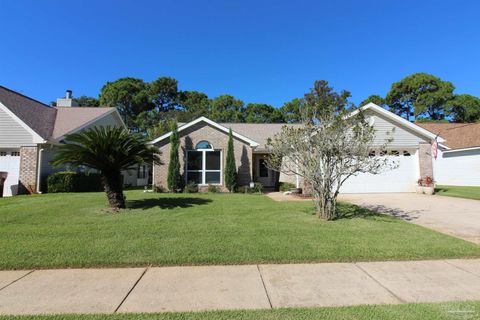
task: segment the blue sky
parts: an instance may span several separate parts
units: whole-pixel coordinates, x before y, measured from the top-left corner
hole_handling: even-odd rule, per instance
[[[303,96],[317,79],[326,79],[337,89],[346,89],[352,92],[352,101],[358,103],[371,94],[386,94],[392,83],[413,72],[428,72],[455,83],[457,93],[467,93],[480,96],[480,1],[301,1],[253,1],[249,0],[167,1],[47,1],[0,0],[1,41],[0,54],[0,84],[46,102],[64,94],[65,89],[74,89],[74,95],[97,95],[103,84],[125,76],[138,77],[150,81],[160,76],[172,76],[178,80],[180,89],[201,91],[213,97],[227,92],[247,102],[261,102],[279,106],[293,98]]]

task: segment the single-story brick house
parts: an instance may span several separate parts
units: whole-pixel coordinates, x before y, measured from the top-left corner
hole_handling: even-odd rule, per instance
[[[480,123],[418,123],[419,126],[445,139],[438,151],[437,157],[433,162],[433,166],[434,176],[437,184],[446,185],[475,186],[480,186]]]
[[[9,196],[21,193],[40,192],[44,191],[46,178],[50,173],[66,169],[53,167],[49,162],[55,154],[56,147],[63,142],[65,135],[77,132],[90,127],[111,125],[124,126],[123,122],[116,108],[82,107],[77,107],[71,95],[71,91],[67,91],[66,97],[58,99],[56,108],[43,103],[7,88],[0,86],[0,172],[8,173],[1,192],[3,196]],[[137,185],[137,173],[124,172],[124,182]],[[146,184],[146,176],[138,182]]]
[[[211,184],[224,188],[223,170],[225,162],[229,128],[233,131],[235,156],[239,185],[248,185],[252,182],[258,181],[268,188],[275,188],[279,182],[289,182],[301,187],[302,183],[300,177],[288,176],[272,171],[265,166],[265,158],[269,152],[266,146],[267,139],[281,131],[283,124],[218,123],[204,117],[201,117],[188,123],[182,124],[178,127],[181,144],[179,148],[181,163],[181,171],[186,182],[195,181],[201,187],[205,187]],[[394,158],[398,164],[398,168],[376,175],[368,174],[361,174],[350,179],[346,182],[341,191],[347,193],[402,192],[414,192],[417,180],[421,177],[433,176],[433,170],[431,150],[431,142],[437,135],[388,111],[374,104],[370,103],[362,108],[370,118],[370,122],[376,130],[377,138],[380,145],[385,139],[385,135],[393,129],[393,141],[389,146],[388,157]],[[167,183],[168,160],[170,151],[169,132],[150,142],[160,148],[165,165],[155,165],[153,169],[153,184],[166,189]],[[441,144],[444,140],[438,136],[437,141]]]

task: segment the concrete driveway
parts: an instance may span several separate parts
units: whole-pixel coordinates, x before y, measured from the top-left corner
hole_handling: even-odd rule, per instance
[[[401,218],[407,221],[472,242],[480,245],[480,201],[442,196],[431,196],[412,193],[390,193],[386,194],[344,194],[340,196],[340,200],[347,201],[370,209],[378,212],[390,214]]]

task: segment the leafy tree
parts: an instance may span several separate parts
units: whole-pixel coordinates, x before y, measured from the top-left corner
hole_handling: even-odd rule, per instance
[[[417,123],[450,123],[449,121],[445,119],[439,120],[433,120],[429,118],[418,118],[414,121]]]
[[[457,95],[448,103],[447,114],[453,116],[453,120],[456,122],[476,122],[480,120],[480,99],[474,96],[466,94]]]
[[[138,164],[151,163],[161,164],[159,156],[160,152],[157,147],[147,144],[146,138],[138,134],[131,133],[122,127],[108,127],[95,127],[73,134],[65,136],[67,143],[59,146],[59,150],[52,161],[53,165],[69,164],[75,166],[86,166],[93,169],[99,170],[102,176],[102,183],[108,199],[110,207],[116,209],[125,208],[125,198],[123,192],[123,187],[121,171],[132,169]]]
[[[375,174],[380,172],[388,165],[386,157],[376,156],[371,156],[371,150],[385,150],[388,141],[380,145],[375,143],[375,130],[368,122],[361,110],[357,109],[356,113],[351,113],[351,105],[348,101],[350,94],[346,91],[335,93],[326,81],[317,81],[310,93],[305,95],[305,105],[302,109],[302,122],[305,126],[297,127],[284,126],[281,132],[269,140],[267,144],[272,151],[271,155],[267,159],[267,165],[273,169],[288,174],[296,174],[303,178],[306,184],[313,193],[316,210],[320,217],[329,220],[337,219],[339,215],[336,209],[337,198],[340,188],[347,179],[357,174],[366,172]]]
[[[415,73],[393,84],[385,100],[389,106],[391,111],[409,120],[412,113],[415,118],[421,115],[427,116],[434,120],[439,120],[444,118],[445,114],[445,107],[449,100],[453,99],[453,93],[454,87],[452,83],[444,81],[439,78],[429,74],[423,73]]]
[[[166,111],[175,109],[178,105],[179,92],[178,91],[178,81],[170,77],[161,77],[148,84],[148,90],[149,96],[157,111]]]
[[[176,123],[175,119],[171,118],[168,118],[147,129],[146,136],[151,140],[155,139],[170,131],[171,131],[172,126]]]
[[[371,95],[361,102],[359,106],[361,107],[366,105],[369,103],[373,103],[379,106],[384,107],[386,106],[386,102],[385,99],[378,95]]]
[[[153,127],[162,121],[172,117],[172,112],[175,111],[178,106],[179,99],[178,84],[177,80],[169,77],[161,77],[147,84],[147,89],[148,97],[153,107],[144,111],[138,115],[137,120],[138,126],[142,132],[146,132],[149,128]]]
[[[84,95],[74,99],[80,107],[98,107],[100,106],[100,102],[98,99]]]
[[[301,121],[301,111],[303,106],[305,102],[304,99],[303,99],[296,98],[284,104],[279,110],[282,116],[283,121],[289,123],[297,123]]]
[[[246,107],[244,113],[244,118],[245,122],[250,123],[276,123],[283,122],[281,113],[276,109],[270,105],[266,104],[250,103]]]
[[[141,113],[147,110],[151,110],[153,106],[149,100],[149,96],[147,90],[147,85],[143,80],[135,78],[121,78],[112,82],[108,82],[102,87],[100,95],[100,105],[108,107],[116,107],[122,116],[127,127],[135,131],[138,131],[137,116]]]
[[[236,99],[230,95],[221,95],[211,100],[211,107],[210,116],[211,120],[218,122],[243,122],[242,114],[244,110],[244,102],[240,100]]]
[[[170,156],[168,168],[167,184],[168,188],[171,192],[177,192],[182,189],[182,177],[180,171],[179,150],[180,142],[176,124],[175,122],[171,129],[172,133],[170,137]]]
[[[236,187],[237,183],[237,174],[235,161],[234,150],[233,137],[232,130],[230,127],[229,134],[229,139],[228,141],[227,152],[225,170],[224,174],[225,178],[225,185],[227,189],[231,192],[233,192]]]
[[[179,121],[188,122],[202,116],[210,117],[209,112],[209,106],[210,102],[208,96],[203,93],[195,91],[183,91],[180,95],[180,103],[183,113],[179,113]]]

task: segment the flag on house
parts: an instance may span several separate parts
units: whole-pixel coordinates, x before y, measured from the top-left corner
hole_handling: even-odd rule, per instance
[[[437,140],[438,134],[432,142],[432,154],[435,160],[437,159],[438,149],[438,144]]]

